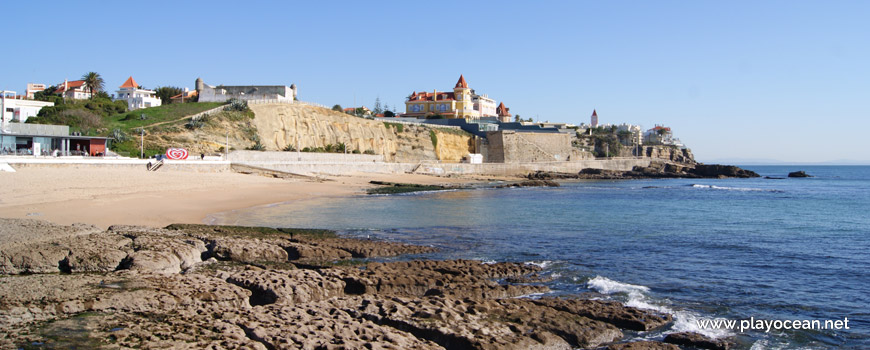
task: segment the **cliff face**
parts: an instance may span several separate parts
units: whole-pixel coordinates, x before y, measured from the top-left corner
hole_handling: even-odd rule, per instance
[[[669,146],[643,146],[642,153],[645,157],[647,157],[675,162],[689,165],[693,165],[696,163],[690,149],[681,149],[677,147]]]
[[[298,149],[321,147],[331,144],[346,143],[351,151],[356,150],[362,152],[371,151],[377,154],[384,154],[387,161],[404,162],[415,162],[423,160],[432,160],[457,161],[468,154],[472,136],[466,133],[446,132],[422,126],[385,123],[381,121],[360,118],[324,108],[298,104],[256,104],[249,107],[255,114],[254,122],[261,144],[268,150],[276,151],[285,149],[288,145]],[[433,143],[432,132],[436,136]]]

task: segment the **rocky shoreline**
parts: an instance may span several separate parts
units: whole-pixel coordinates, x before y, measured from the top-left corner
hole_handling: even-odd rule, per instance
[[[196,225],[171,225],[163,229],[133,226],[113,226],[106,230],[87,225],[62,226],[35,220],[0,218],[0,348],[58,348],[325,349],[599,349],[681,349],[676,345],[655,341],[625,342],[625,333],[664,329],[672,323],[671,315],[625,306],[617,302],[571,297],[520,297],[550,291],[541,281],[538,266],[515,263],[487,263],[465,260],[408,260],[388,257],[412,257],[434,251],[429,247],[339,237],[332,231]],[[727,348],[727,343],[694,334],[672,337],[683,347]]]
[[[757,173],[734,166],[713,164],[692,164],[680,165],[671,163],[653,162],[647,167],[636,166],[630,171],[595,169],[588,168],[576,173],[566,173],[539,171],[531,173],[526,177],[531,180],[581,179],[606,180],[639,179],[674,178],[751,178],[760,177]]]

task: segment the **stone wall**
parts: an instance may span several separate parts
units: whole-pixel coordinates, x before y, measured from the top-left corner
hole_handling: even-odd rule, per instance
[[[229,154],[228,160],[234,163],[249,164],[278,163],[303,162],[311,162],[315,163],[319,162],[326,163],[338,162],[361,163],[384,162],[384,157],[380,155],[352,154],[328,153],[322,153],[275,151],[234,151]]]
[[[491,163],[512,163],[545,162],[575,160],[584,158],[582,154],[571,146],[572,135],[563,133],[516,132],[510,129],[487,133],[487,157],[485,161]]]

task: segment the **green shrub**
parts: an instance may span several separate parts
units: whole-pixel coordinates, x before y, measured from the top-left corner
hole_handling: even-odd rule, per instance
[[[239,111],[244,112],[249,110],[249,107],[247,101],[233,98],[235,99],[230,99],[228,104],[225,108],[224,110],[227,111]]]
[[[434,130],[430,130],[429,133],[431,141],[432,141],[433,147],[437,147],[437,135],[435,131]]]
[[[395,128],[398,133],[399,133],[403,132],[404,128],[404,124],[397,123],[383,122],[385,126],[385,127],[389,129],[391,127]]]

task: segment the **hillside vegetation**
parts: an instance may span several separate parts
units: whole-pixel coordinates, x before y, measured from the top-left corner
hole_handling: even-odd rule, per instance
[[[187,149],[192,156],[199,154],[211,155],[223,153],[228,142],[230,149],[254,149],[258,143],[257,131],[253,123],[253,114],[249,109],[239,110],[227,108],[192,119],[191,116],[221,106],[221,103],[189,103],[164,106],[139,110],[111,117],[109,122],[113,128],[109,135],[113,140],[111,150],[125,156],[139,156],[142,139],[141,135],[144,131],[144,152],[146,157],[164,153],[169,148],[178,147]]]

